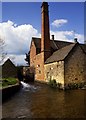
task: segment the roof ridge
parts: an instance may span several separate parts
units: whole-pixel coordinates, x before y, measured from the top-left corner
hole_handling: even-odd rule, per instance
[[[68,47],[73,45],[73,47],[78,43],[72,43],[74,44],[70,44],[65,46],[61,48],[54,52],[56,52],[60,50]]]
[[[6,62],[10,61],[15,67],[15,65],[11,59],[9,58],[3,62],[2,67]]]
[[[71,42],[59,40],[54,40],[54,42],[63,42],[73,44],[75,42]],[[41,37],[32,37],[32,39],[41,39]],[[53,41],[51,38],[50,41]]]
[[[42,38],[36,37],[32,37],[32,39],[40,39]]]
[[[74,42],[65,41],[59,40],[54,40],[56,42],[63,42],[73,44]],[[53,41],[52,39],[49,40]]]

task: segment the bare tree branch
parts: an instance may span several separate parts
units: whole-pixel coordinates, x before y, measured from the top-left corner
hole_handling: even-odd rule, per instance
[[[6,57],[7,53],[6,54],[5,49],[6,45],[4,40],[0,37],[0,63],[1,65]]]

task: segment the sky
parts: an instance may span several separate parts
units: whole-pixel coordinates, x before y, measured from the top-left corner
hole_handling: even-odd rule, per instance
[[[25,53],[29,53],[28,52],[30,48],[31,39],[33,36],[36,37],[41,37],[41,2],[3,2],[2,5],[2,21],[0,24],[0,38],[4,40],[6,45],[5,50],[7,53],[7,57],[9,57],[15,61],[13,62],[17,65],[25,65],[26,63],[24,59],[25,57]],[[50,35],[54,34],[55,35],[55,39],[58,40],[73,42],[74,41],[74,37],[77,37],[79,42],[82,43],[84,43],[84,2],[49,2],[49,12],[50,30]],[[14,58],[16,59],[13,59]]]

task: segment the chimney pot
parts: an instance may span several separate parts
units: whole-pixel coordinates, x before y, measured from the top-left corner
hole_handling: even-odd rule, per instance
[[[52,40],[54,40],[54,35],[52,35]]]
[[[77,43],[77,38],[74,38],[74,42]]]

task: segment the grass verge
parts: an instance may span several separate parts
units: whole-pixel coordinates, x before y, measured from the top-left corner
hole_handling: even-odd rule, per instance
[[[3,78],[0,82],[0,88],[8,87],[8,86],[17,84],[18,82],[16,78]]]

